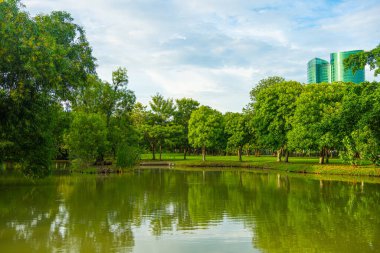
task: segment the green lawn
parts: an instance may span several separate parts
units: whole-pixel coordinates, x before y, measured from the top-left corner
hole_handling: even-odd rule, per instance
[[[289,157],[289,163],[280,162],[276,162],[276,157],[270,156],[262,156],[258,157],[252,156],[243,156],[243,162],[239,162],[237,156],[206,156],[206,161],[202,162],[202,157],[194,155],[187,156],[187,160],[183,160],[183,154],[177,153],[166,153],[162,155],[162,161],[169,161],[174,163],[176,167],[232,167],[247,168],[266,169],[279,170],[288,172],[321,174],[338,175],[370,176],[380,176],[380,167],[375,166],[368,163],[360,166],[355,166],[344,164],[340,158],[334,158],[330,159],[330,163],[322,165],[318,164],[318,157]],[[142,161],[152,161],[152,154],[142,154]],[[158,159],[159,155],[155,157]]]

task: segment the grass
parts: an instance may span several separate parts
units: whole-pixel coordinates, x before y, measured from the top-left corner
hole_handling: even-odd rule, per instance
[[[175,167],[197,167],[210,168],[214,167],[219,168],[245,168],[266,169],[297,173],[323,174],[328,175],[338,175],[361,176],[373,176],[380,177],[380,167],[371,165],[367,162],[359,166],[355,166],[344,164],[342,160],[338,158],[334,158],[330,159],[330,163],[322,165],[318,164],[318,157],[289,157],[289,163],[281,162],[276,162],[276,157],[270,156],[262,156],[258,157],[252,156],[244,156],[242,162],[239,162],[237,156],[206,156],[206,161],[202,162],[202,156],[194,155],[187,156],[187,160],[183,160],[183,154],[177,153],[166,153],[162,155],[162,161],[169,161],[175,164]],[[142,154],[142,161],[152,161],[152,154]],[[158,159],[158,154],[155,159]]]

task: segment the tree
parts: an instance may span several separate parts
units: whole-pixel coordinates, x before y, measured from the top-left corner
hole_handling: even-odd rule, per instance
[[[300,83],[293,81],[286,81],[284,82],[271,84],[271,85],[262,89],[255,97],[256,100],[253,104],[254,113],[252,118],[255,128],[258,140],[263,146],[277,150],[277,161],[281,161],[281,157],[284,150],[286,155],[285,162],[288,162],[288,152],[289,154],[287,143],[288,143],[287,134],[292,128],[290,121],[294,114],[296,107],[296,100],[302,91],[302,86]]]
[[[106,116],[107,133],[107,138],[110,144],[111,153],[115,156],[120,145],[133,144],[136,137],[136,135],[132,127],[132,123],[130,117],[131,112],[136,100],[135,93],[127,88],[128,81],[127,70],[124,68],[119,68],[112,73],[113,80],[112,84],[100,80],[97,76],[91,75],[87,78],[88,85],[77,95],[73,108],[76,111],[82,111],[90,113],[98,113]]]
[[[242,147],[244,148],[248,156],[250,153],[250,151],[253,147],[255,155],[256,156],[260,156],[260,150],[262,147],[259,143],[257,136],[257,129],[253,120],[251,120],[255,118],[255,112],[253,108],[249,105],[247,105],[243,110],[243,115],[245,119],[245,128],[247,132],[247,137],[246,144]]]
[[[233,113],[229,112],[224,115],[225,128],[224,129],[225,135],[226,133],[228,137],[227,144],[227,148],[238,149],[238,155],[239,161],[242,161],[242,150],[243,146],[249,141],[248,132],[246,126],[246,119],[243,114],[239,113]]]
[[[282,77],[276,76],[272,76],[265,79],[260,80],[252,89],[250,92],[250,97],[252,102],[254,103],[256,100],[256,98],[260,92],[261,91],[275,84],[280,83],[285,81],[286,80]]]
[[[13,1],[1,1],[0,6],[0,49],[0,94],[1,98],[0,109],[2,117],[0,124],[2,139],[0,146],[4,147],[2,158],[12,162],[17,162],[21,164],[27,174],[38,175],[47,173],[55,146],[52,135],[56,114],[56,107],[66,100],[72,98],[79,88],[84,86],[88,74],[95,73],[95,66],[90,47],[86,39],[84,31],[80,26],[76,25],[70,15],[64,12],[53,12],[48,15],[39,15],[33,18],[26,12],[22,11],[22,6],[18,0]]]
[[[340,152],[344,160],[352,164],[357,164],[361,160],[369,160],[375,164],[380,164],[380,152],[379,148],[380,138],[380,104],[379,100],[380,94],[380,85],[376,82],[364,82],[359,85],[352,84],[348,84],[344,95],[342,99],[342,109],[340,117],[341,123],[340,129],[345,135],[343,139],[344,150]]]
[[[183,130],[173,125],[173,118],[175,110],[176,109],[174,104],[173,99],[166,99],[161,95],[157,93],[157,94],[153,96],[151,101],[149,103],[151,110],[148,114],[148,119],[147,124],[144,128],[144,134],[146,138],[151,144],[153,155],[153,159],[155,159],[155,146],[158,145],[159,149],[159,158],[161,161],[162,155],[163,145],[168,144],[170,145],[173,144],[172,137],[177,135],[178,131]]]
[[[305,86],[304,90],[297,100],[296,107],[291,123],[292,127],[287,136],[289,140],[288,144],[292,149],[305,150],[320,150],[320,163],[322,164],[328,161],[328,155],[330,150],[339,147],[345,132],[340,130],[341,122],[342,98],[346,88],[346,84],[342,83],[335,83],[331,84],[323,83],[321,84],[310,84]]]
[[[155,123],[160,125],[164,125],[169,122],[172,118],[175,110],[175,106],[173,100],[174,99],[166,99],[161,95],[158,92],[156,95],[152,96],[152,100],[149,103],[152,113],[153,114]]]
[[[221,113],[209,107],[205,106],[200,106],[198,109],[192,112],[189,122],[189,136],[188,134],[189,142],[196,148],[202,148],[202,160],[205,161],[206,155],[206,149],[217,145],[220,138],[222,138],[223,132],[223,118]]]
[[[99,114],[91,113],[75,112],[74,116],[67,139],[68,144],[70,149],[70,155],[75,158],[79,158],[87,162],[95,159],[102,160],[105,152],[107,148],[107,130],[105,117]]]
[[[380,72],[380,43],[378,46],[373,49],[369,51],[360,52],[349,56],[348,58],[344,60],[344,65],[346,69],[352,68],[351,69],[353,70],[354,74],[357,70],[362,69],[368,64],[369,65],[371,70],[375,70],[374,75],[377,76]]]
[[[159,141],[158,137],[161,127],[160,125],[155,125],[155,118],[151,112],[146,109],[148,108],[140,103],[136,103],[131,116],[133,124],[136,128],[140,137],[140,142],[143,144],[147,144],[152,153],[152,159],[156,161],[156,153],[158,142]]]
[[[184,160],[186,160],[186,156],[189,146],[188,135],[189,129],[188,131],[188,126],[191,115],[192,112],[198,108],[200,104],[196,101],[190,98],[184,98],[180,99],[176,99],[176,110],[174,113],[174,123],[179,126],[182,126],[183,130],[182,134],[180,135],[178,139],[183,149],[184,153]]]

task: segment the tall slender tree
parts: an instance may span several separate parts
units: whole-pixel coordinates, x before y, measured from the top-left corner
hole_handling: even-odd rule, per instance
[[[198,108],[200,104],[196,101],[190,98],[183,98],[181,99],[177,99],[176,102],[176,110],[174,113],[174,124],[179,125],[177,126],[182,126],[183,130],[181,135],[177,137],[179,137],[179,145],[183,148],[184,160],[186,160],[186,156],[189,148],[188,131],[189,133],[188,126],[191,115],[192,112]]]

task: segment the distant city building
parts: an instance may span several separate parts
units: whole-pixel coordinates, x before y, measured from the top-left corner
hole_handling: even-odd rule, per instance
[[[365,81],[365,73],[364,69],[357,70],[354,75],[353,70],[349,69],[345,69],[343,64],[345,59],[349,57],[351,55],[359,52],[363,52],[363,50],[352,50],[354,51],[339,52],[330,54],[331,74],[331,80],[332,82],[337,81],[360,83]]]
[[[308,63],[307,71],[308,83],[315,83],[330,82],[330,65],[328,61],[319,58],[315,58],[311,60]]]
[[[353,73],[351,69],[344,69],[344,60],[353,54],[364,51],[362,50],[352,50],[354,51],[339,52],[330,54],[330,63],[327,61],[319,58],[315,58],[309,61],[307,65],[307,75],[308,83],[312,83],[333,82],[338,81],[358,83],[358,84],[365,81],[365,73],[364,69],[360,69]]]

